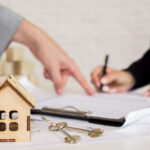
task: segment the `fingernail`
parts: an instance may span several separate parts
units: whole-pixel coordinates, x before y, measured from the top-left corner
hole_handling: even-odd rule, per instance
[[[104,78],[100,81],[104,84],[108,83],[107,82],[107,79],[105,78]]]
[[[62,94],[63,92],[63,90],[62,89],[58,89],[57,92],[58,94]]]
[[[103,86],[102,91],[107,92],[109,92],[109,87],[107,86]]]

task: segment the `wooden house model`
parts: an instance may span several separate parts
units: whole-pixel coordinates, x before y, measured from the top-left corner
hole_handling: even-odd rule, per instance
[[[0,88],[0,142],[25,142],[30,141],[30,108],[35,106],[35,102],[33,97],[14,77],[10,75],[1,85]]]

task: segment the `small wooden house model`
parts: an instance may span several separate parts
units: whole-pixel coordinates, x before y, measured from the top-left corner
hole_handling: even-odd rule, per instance
[[[35,104],[34,99],[30,93],[12,76],[10,75],[6,80],[0,87],[0,142],[25,142],[30,141],[30,109],[32,106],[33,108]]]

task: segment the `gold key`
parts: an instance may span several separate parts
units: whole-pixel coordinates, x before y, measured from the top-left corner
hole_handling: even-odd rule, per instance
[[[76,138],[76,141],[81,141],[81,137],[78,135],[74,135],[72,136],[75,140]],[[65,138],[65,143],[71,143],[71,139],[68,137]]]
[[[79,137],[78,139],[77,136],[72,136],[64,130],[64,128],[65,124],[63,122],[57,123],[53,123],[44,117],[41,118],[49,124],[49,130],[54,131],[60,131],[66,136],[64,140],[65,140],[66,143],[77,143],[75,142],[79,141]]]
[[[79,132],[85,132],[89,134],[87,135],[93,138],[98,137],[102,135],[104,131],[99,128],[97,128],[89,130],[81,128],[72,127],[68,126],[66,122],[62,122],[65,129]]]
[[[66,134],[66,138],[64,139],[66,143],[75,143],[81,140],[81,137],[77,135],[73,135],[73,136],[69,134],[69,133],[64,130],[65,126],[65,123],[63,122],[59,122],[61,123],[56,123],[54,126],[54,124],[49,126],[49,129],[52,131],[61,131],[65,136]]]

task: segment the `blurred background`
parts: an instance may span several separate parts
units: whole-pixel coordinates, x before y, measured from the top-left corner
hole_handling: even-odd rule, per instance
[[[126,68],[129,64],[137,59],[142,56],[145,51],[149,48],[150,44],[150,0],[0,0],[0,3],[12,9],[33,23],[40,27],[45,31],[68,53],[76,62],[90,84],[90,74],[93,69],[98,65],[103,64],[105,55],[109,53],[110,57],[109,66],[117,69],[121,69]],[[35,73],[38,77],[39,82],[39,86],[50,91],[54,91],[51,81],[46,81],[43,77],[43,68],[41,64],[33,57],[29,50],[25,50],[25,55],[26,59],[34,62],[34,69]],[[82,91],[82,89],[73,79],[69,79],[69,81],[66,87],[66,91]]]

